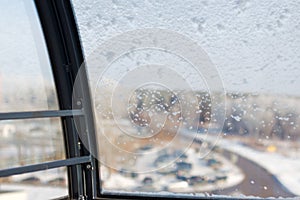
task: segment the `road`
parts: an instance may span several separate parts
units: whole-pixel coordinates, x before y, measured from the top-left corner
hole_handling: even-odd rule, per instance
[[[234,153],[230,152],[226,150],[222,150],[222,155],[230,160],[234,156],[236,159],[236,165],[242,170],[245,175],[245,178],[239,185],[221,190],[212,191],[211,193],[214,194],[226,195],[239,194],[263,197],[263,198],[270,197],[295,197],[295,195],[293,194],[278,181],[278,179],[263,168],[259,166],[250,160],[247,159]]]

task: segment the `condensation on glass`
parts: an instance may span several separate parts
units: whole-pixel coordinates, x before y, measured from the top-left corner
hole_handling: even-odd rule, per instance
[[[299,197],[300,164],[300,78],[300,28],[300,2],[296,0],[286,2],[278,0],[265,2],[257,0],[203,1],[192,0],[188,1],[122,1],[118,0],[104,1],[86,0],[82,1],[74,0],[73,4],[87,63],[96,119],[103,186],[103,191],[194,193],[198,195],[214,195],[272,197]],[[219,89],[209,82],[219,77],[222,83]],[[195,42],[185,49],[187,43],[184,36]],[[194,52],[196,43],[203,51]],[[215,74],[210,74],[212,68],[216,70]],[[212,62],[204,61],[207,57]],[[195,65],[197,59],[202,61]]]
[[[1,28],[0,35],[0,112],[2,117],[6,117],[5,113],[16,112],[54,110],[58,109],[57,97],[51,68],[43,35],[35,7],[34,2],[30,1],[5,0],[0,3],[0,24]],[[55,160],[60,160],[65,158],[65,150],[63,142],[62,129],[61,123],[59,118],[47,118],[37,119],[0,120],[0,170],[30,165]],[[56,169],[7,177],[0,179],[0,199],[34,199],[55,198],[61,196],[67,195],[66,168]]]

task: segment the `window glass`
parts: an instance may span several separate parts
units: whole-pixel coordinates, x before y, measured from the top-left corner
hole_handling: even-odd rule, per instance
[[[55,87],[50,64],[48,59],[46,47],[36,10],[33,1],[3,0],[0,4],[0,24],[1,28],[0,35],[0,109],[1,117],[9,116],[4,113],[13,112],[51,110],[57,110],[58,106]],[[65,153],[61,122],[59,118],[43,118],[39,119],[0,120],[0,170],[9,169],[13,167],[21,167],[44,162],[65,159]],[[39,199],[54,198],[67,195],[66,168],[61,168],[37,172],[2,178],[0,178],[0,199]]]
[[[38,19],[33,3],[28,1],[5,0],[0,4],[1,10],[0,26],[2,27],[0,33],[0,41],[1,45],[0,54],[0,112],[11,112],[24,111],[41,110],[56,109],[58,108],[53,78],[49,61],[47,56],[46,49],[41,28]]]
[[[65,166],[60,168],[52,169],[42,171],[11,176],[6,178],[0,178],[0,187],[1,185],[0,198],[3,199],[8,199],[30,200],[51,199],[58,198],[63,196],[67,196],[67,175]]]
[[[1,157],[0,169],[5,169],[13,167],[21,166],[39,163],[48,161],[64,159],[65,155],[60,119],[56,118],[51,119],[38,119],[16,120],[10,120],[0,121],[0,136],[1,140],[0,145],[0,159]]]
[[[300,56],[299,1],[261,1],[257,0],[203,1],[194,0],[184,1],[131,1],[109,0],[105,1],[87,0],[81,1],[73,0],[73,4],[85,55],[93,100],[100,154],[99,160],[101,164],[102,192],[114,191],[139,192],[159,192],[192,193],[201,196],[214,195],[272,197],[299,197],[300,164],[300,139],[299,135],[300,93]]]

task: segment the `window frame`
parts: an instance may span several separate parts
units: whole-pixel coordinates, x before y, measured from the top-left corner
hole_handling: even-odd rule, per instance
[[[78,109],[83,113],[80,116],[62,117],[63,130],[65,142],[66,154],[66,158],[74,158],[89,157],[90,161],[84,164],[80,163],[68,167],[69,191],[69,199],[89,199],[94,198],[99,195],[100,182],[100,178],[98,170],[98,164],[95,157],[86,149],[81,140],[89,140],[89,148],[96,152],[96,145],[94,124],[89,90],[86,73],[83,65],[83,55],[72,8],[69,1],[59,0],[51,0],[47,1],[39,0],[35,0],[35,3],[44,34],[51,64],[56,87],[57,91],[59,106],[61,110]],[[76,90],[73,95],[73,90],[77,73],[80,77]],[[80,138],[77,131],[87,131],[86,138]],[[73,99],[78,102],[75,106],[71,104]],[[78,72],[80,68],[81,73]]]
[[[4,113],[0,113],[0,120],[60,117],[61,118],[66,156],[66,160],[61,160],[36,164],[26,166],[0,170],[0,177],[8,176],[60,167],[67,166],[68,178],[68,196],[59,198],[60,199],[142,199],[158,199],[162,198],[167,199],[241,199],[241,197],[219,196],[197,196],[192,194],[164,193],[145,193],[124,192],[120,191],[110,192],[102,191],[101,184],[100,167],[97,159],[97,146],[94,119],[87,75],[84,63],[84,58],[77,26],[73,9],[70,0],[34,0],[43,32],[48,52],[53,74],[58,98],[59,110],[24,112]],[[79,137],[78,131],[86,131],[86,138]],[[82,140],[88,141],[89,147],[87,148],[83,145]],[[78,86],[73,94],[73,89],[75,85],[75,79]],[[77,104],[73,105],[74,99]],[[247,200],[252,198],[243,197]],[[89,150],[93,151],[92,155]]]

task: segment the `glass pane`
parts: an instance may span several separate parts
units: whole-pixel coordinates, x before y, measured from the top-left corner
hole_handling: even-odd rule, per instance
[[[42,32],[34,5],[32,1],[7,0],[3,0],[0,5],[1,12],[0,16],[0,26],[3,27],[0,32],[0,41],[1,45],[0,54],[0,112],[9,112],[56,109],[58,108],[53,78],[50,65],[47,54]]]
[[[86,0],[82,1],[72,0],[85,54],[95,112],[103,186],[102,191],[151,192],[191,193],[201,196],[214,195],[272,197],[299,197],[300,164],[300,139],[299,135],[300,93],[300,56],[299,1],[270,1],[266,2],[257,0],[203,1],[194,0],[184,1],[175,0],[171,1],[122,1],[118,0],[104,1]]]
[[[27,165],[56,160],[65,159],[65,154],[60,119],[56,118],[51,119],[36,119],[22,120],[4,121],[0,121],[0,156],[1,160],[0,165],[0,169],[4,169],[14,167]]]
[[[0,178],[0,188],[1,186],[0,194],[0,198],[3,199],[12,200],[16,199],[21,200],[30,200],[51,199],[58,198],[63,196],[67,196],[67,176],[66,169],[64,166],[63,168],[59,168],[42,171],[13,176],[6,178]]]

